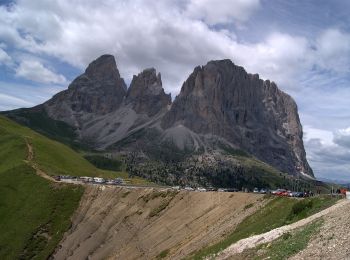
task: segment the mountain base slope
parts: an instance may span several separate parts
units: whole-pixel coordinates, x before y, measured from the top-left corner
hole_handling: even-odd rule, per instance
[[[108,258],[115,259],[154,259],[158,257],[169,259],[182,259],[190,253],[219,240],[235,227],[241,220],[252,213],[265,203],[261,195],[244,193],[192,192],[168,190],[140,189],[131,189],[112,187],[103,187],[89,186],[75,215],[72,227],[59,246],[54,258],[59,259],[104,259]]]

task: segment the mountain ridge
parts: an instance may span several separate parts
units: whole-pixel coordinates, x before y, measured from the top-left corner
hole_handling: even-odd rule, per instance
[[[76,78],[67,89],[57,94],[46,102],[33,108],[4,112],[8,117],[30,126],[29,114],[35,111],[46,114],[49,118],[72,128],[76,135],[72,138],[79,143],[87,144],[92,148],[97,150],[121,153],[136,156],[140,162],[158,161],[168,163],[194,159],[199,154],[206,155],[202,158],[218,158],[215,164],[219,165],[220,160],[228,160],[226,151],[241,151],[275,167],[281,171],[295,176],[302,172],[313,177],[313,172],[307,161],[302,139],[302,130],[295,102],[289,95],[280,90],[274,82],[261,80],[257,74],[248,74],[243,67],[237,66],[230,59],[210,61],[205,66],[197,66],[184,83],[178,96],[172,102],[170,94],[166,94],[162,85],[161,76],[154,68],[146,69],[134,76],[128,89],[120,75],[114,57],[110,55],[103,55],[88,65],[84,73]]]

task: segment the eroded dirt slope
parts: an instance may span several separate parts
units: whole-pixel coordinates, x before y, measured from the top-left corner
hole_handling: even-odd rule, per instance
[[[180,259],[192,252],[221,239],[229,232],[243,219],[265,203],[261,195],[241,193],[193,192],[147,189],[130,189],[114,187],[94,186],[88,186],[79,208],[74,217],[72,227],[60,244],[54,256],[54,259],[153,259],[161,254],[169,259]]]

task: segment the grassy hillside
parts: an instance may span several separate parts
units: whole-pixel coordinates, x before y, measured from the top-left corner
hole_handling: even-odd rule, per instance
[[[85,159],[79,154],[67,146],[63,144],[45,137],[4,117],[0,116],[0,129],[12,134],[11,140],[14,140],[13,135],[24,142],[22,149],[25,154],[27,151],[25,141],[29,142],[33,147],[34,153],[34,160],[43,171],[50,175],[61,175],[84,176],[116,177],[126,177],[127,173],[123,172],[101,170],[97,168]],[[11,148],[8,150],[12,150],[11,145],[5,144]]]
[[[8,120],[0,117],[0,191],[0,259],[27,259],[31,258],[38,259],[44,259],[49,256],[64,233],[70,227],[70,217],[78,205],[83,192],[83,188],[79,186],[53,184],[46,180],[36,175],[33,169],[23,161],[27,155],[27,150],[25,138],[33,137],[36,135],[29,131],[12,123]]]
[[[34,151],[34,159],[41,169],[45,171],[50,175],[65,174],[75,175],[80,176],[84,175],[93,176],[99,174],[97,169],[74,151],[65,145],[47,138],[25,127],[19,126],[19,125],[4,117],[0,117],[0,126],[3,130],[13,134],[19,138],[32,144]]]
[[[247,218],[238,225],[236,229],[223,240],[215,244],[196,252],[190,259],[203,259],[209,255],[215,254],[241,239],[249,237],[253,235],[265,233],[275,228],[292,223],[316,213],[334,204],[339,199],[326,196],[324,197],[317,197],[301,200],[279,197],[273,199],[263,208]]]
[[[38,107],[32,109],[22,108],[10,111],[0,112],[0,114],[6,115],[10,119],[15,121],[36,131],[50,138],[61,142],[69,145],[75,148],[87,148],[77,141],[77,135],[74,128],[64,122],[55,120],[49,117],[45,111],[42,107],[38,106]]]
[[[83,192],[82,186],[53,183],[37,175],[32,167],[26,161],[28,154],[27,142],[32,145],[34,155],[33,162],[42,170],[51,175],[66,174],[78,176],[93,176],[114,177],[119,176],[128,177],[125,172],[119,173],[97,169],[73,150],[62,144],[51,140],[27,128],[23,127],[4,117],[0,116],[0,220],[0,259],[46,259],[52,252],[61,239],[63,234],[70,227],[70,218],[77,207]]]

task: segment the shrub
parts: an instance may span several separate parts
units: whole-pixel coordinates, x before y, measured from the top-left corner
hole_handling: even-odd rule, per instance
[[[313,204],[313,201],[311,200],[301,200],[293,205],[292,210],[292,215],[298,215],[300,214],[307,209],[308,209],[312,208]]]

